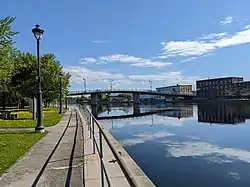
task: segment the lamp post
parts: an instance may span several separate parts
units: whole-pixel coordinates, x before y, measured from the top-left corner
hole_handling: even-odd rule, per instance
[[[59,113],[60,114],[62,114],[62,79],[63,73],[61,72],[59,73],[60,85],[60,101],[59,106],[60,104]]]
[[[110,81],[110,88],[112,92],[112,84],[114,80],[110,80],[109,83]]]
[[[37,103],[37,126],[35,127],[35,131],[37,132],[41,132],[41,133],[45,131],[44,128],[42,121],[42,97],[41,84],[41,80],[40,63],[40,53],[39,49],[40,41],[42,38],[44,32],[45,31],[40,28],[40,25],[37,24],[35,28],[32,29],[33,34],[37,41],[37,76],[38,84]]]
[[[84,84],[84,88],[86,93],[86,80],[87,79],[83,78]]]
[[[149,80],[150,85],[150,89],[152,92],[152,80]]]

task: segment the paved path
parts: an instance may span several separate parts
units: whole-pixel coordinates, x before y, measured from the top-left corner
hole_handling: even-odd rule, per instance
[[[58,125],[45,129],[49,132],[44,138],[34,145],[30,152],[21,159],[15,164],[4,174],[0,178],[0,187],[26,187],[30,186],[47,187],[63,187],[61,186],[70,187],[100,187],[100,160],[98,154],[93,152],[93,144],[85,119],[81,113],[78,113],[78,109],[74,110],[70,109],[64,115]],[[116,187],[126,187],[130,186],[125,177],[119,165],[116,161],[106,142],[103,139],[104,162],[113,186]],[[148,180],[135,163],[126,153],[122,153],[130,163],[130,165],[139,176],[138,180],[147,181],[140,186],[144,187],[153,186]],[[94,133],[98,143],[99,141],[99,133]],[[105,179],[105,187],[108,186]],[[80,121],[81,117],[82,124]]]
[[[71,110],[68,110],[62,118],[59,124],[49,129],[49,133],[33,147],[29,153],[20,160],[4,174],[0,179],[0,186],[2,187],[9,186],[7,187],[38,186],[40,187],[45,186],[83,186],[83,148],[82,129],[81,124],[76,123],[76,112],[73,111],[71,115]],[[69,123],[70,116],[72,117]]]

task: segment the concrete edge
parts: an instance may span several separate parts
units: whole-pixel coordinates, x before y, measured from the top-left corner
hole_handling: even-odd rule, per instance
[[[37,144],[47,136],[50,132],[50,130],[45,130],[45,132],[46,134],[36,142],[21,156],[7,169],[0,175],[0,180],[11,171],[16,165],[17,164],[22,160],[25,159],[23,158],[29,154],[29,152],[30,152],[35,148]],[[54,127],[60,124],[60,122],[61,124],[63,120],[62,120],[66,113],[67,113],[72,110],[68,109],[67,112],[65,112],[60,120],[56,125],[50,127]],[[35,132],[35,127],[34,130]]]
[[[129,168],[130,172],[132,175],[133,176],[129,176],[134,179],[135,182],[136,180],[136,185],[140,187],[155,187],[155,186],[151,180],[148,177],[137,164],[130,156],[123,147],[111,134],[108,130],[103,127],[101,123],[98,122],[102,129],[105,135],[114,148],[116,152],[118,152],[120,156],[119,155],[119,159],[122,159],[123,163],[126,164],[126,168]],[[78,108],[78,113],[79,111],[81,115],[78,115],[82,118],[84,118],[84,116],[80,111]],[[97,119],[96,121],[98,121]]]
[[[138,185],[142,187],[155,187],[155,186],[151,180],[148,177],[137,164],[133,158],[132,160],[132,158],[123,147],[111,134],[108,130],[102,127],[105,134],[110,141],[110,142],[114,147],[116,150],[116,151],[120,153],[120,157],[124,162],[122,163],[126,164],[127,168],[129,168],[130,171],[133,176],[130,176],[136,179]]]

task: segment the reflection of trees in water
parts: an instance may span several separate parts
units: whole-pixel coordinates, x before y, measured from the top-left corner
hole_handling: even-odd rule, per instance
[[[173,117],[180,119],[180,118],[184,118],[193,117],[193,105],[186,105],[182,106],[175,106],[173,109],[173,110],[161,112],[156,115],[162,116]]]
[[[106,111],[107,109],[108,108],[104,105],[98,105],[97,108],[98,113],[102,113]]]
[[[250,118],[250,105],[248,104],[232,104],[214,103],[205,104],[199,104],[198,107],[198,122],[216,123],[227,124],[235,124],[245,122],[245,120]]]
[[[125,111],[123,112],[127,114],[132,112],[130,111],[132,110],[131,107],[126,106],[122,107],[124,106],[114,106],[111,104],[108,104],[104,105],[97,105],[97,109],[98,113],[102,113],[106,111],[108,112],[108,115],[110,111]]]

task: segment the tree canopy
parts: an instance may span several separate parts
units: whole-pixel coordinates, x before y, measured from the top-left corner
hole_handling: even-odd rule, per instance
[[[14,17],[7,17],[0,21],[0,92],[5,94],[5,96],[14,98],[17,102],[21,100],[24,101],[28,98],[36,97],[38,88],[37,85],[37,60],[36,56],[30,53],[19,50],[13,47],[14,41],[13,37],[20,33],[12,31],[11,25],[15,19]],[[45,106],[47,106],[52,102],[59,100],[60,86],[60,82],[59,73],[63,71],[62,80],[63,97],[67,97],[69,90],[69,82],[70,76],[68,73],[64,73],[62,67],[54,54],[48,53],[49,54],[44,54],[40,57],[42,85],[43,99]]]

